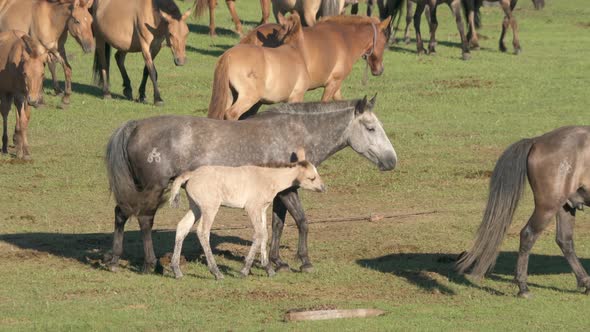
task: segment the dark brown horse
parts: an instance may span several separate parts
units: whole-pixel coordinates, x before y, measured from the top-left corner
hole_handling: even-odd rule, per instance
[[[499,252],[499,248],[507,232],[525,185],[527,177],[533,192],[535,206],[532,215],[520,233],[520,246],[516,270],[516,282],[519,288],[519,296],[526,297],[530,295],[527,283],[527,271],[530,251],[543,230],[549,225],[553,217],[557,216],[557,229],[556,240],[575,275],[579,286],[586,288],[586,294],[590,294],[590,278],[575,254],[573,236],[576,210],[590,205],[590,174],[587,169],[590,164],[590,126],[576,126],[574,127],[563,127],[534,138],[521,140],[510,146],[498,159],[491,178],[489,198],[475,242],[471,250],[461,256],[458,262],[458,271],[463,272],[470,270],[472,275],[479,278],[492,269]]]
[[[130,79],[124,66],[125,57],[127,53],[141,52],[145,62],[142,81],[139,88],[139,102],[145,102],[145,91],[148,73],[153,84],[154,96],[154,103],[158,106],[163,104],[157,82],[157,72],[153,62],[160,50],[165,39],[171,48],[174,57],[174,61],[177,66],[183,66],[186,58],[185,53],[186,41],[189,31],[186,21],[191,11],[181,14],[176,4],[171,0],[130,0],[120,1],[96,0],[93,8],[94,24],[96,31],[96,47],[94,63],[94,70],[95,80],[102,86],[105,99],[110,97],[108,78],[109,74],[110,50],[111,46],[118,50],[115,54],[115,58],[123,79],[124,95],[129,99],[133,99]]]
[[[0,32],[0,110],[3,120],[2,154],[8,153],[7,118],[13,102],[16,107],[16,124],[13,139],[16,146],[16,158],[30,159],[30,154],[27,136],[28,125],[30,118],[30,105],[35,106],[41,99],[43,92],[44,65],[49,60],[58,61],[59,57],[57,50],[48,51],[40,42],[21,31]]]
[[[54,89],[57,95],[63,92],[62,103],[69,104],[72,91],[72,85],[71,81],[72,69],[66,57],[65,47],[68,31],[82,47],[85,53],[94,51],[95,44],[91,26],[92,18],[88,10],[93,5],[93,0],[0,0],[0,31],[17,30],[27,32],[41,43],[46,49],[58,49],[61,56],[65,77],[65,91],[61,89],[58,83],[54,63],[50,62],[49,67],[52,76]]]
[[[194,5],[195,9],[194,13],[196,17],[201,17],[204,13],[208,7],[209,13],[209,34],[212,36],[216,36],[215,17],[215,9],[217,5],[217,0],[195,0]],[[225,0],[229,11],[233,21],[235,25],[235,29],[237,33],[241,36],[243,31],[242,26],[235,7],[235,0]],[[260,0],[260,3],[262,11],[262,15],[261,24],[267,24],[270,13],[270,0]]]

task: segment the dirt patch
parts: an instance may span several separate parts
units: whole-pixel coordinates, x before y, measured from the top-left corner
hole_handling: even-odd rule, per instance
[[[473,171],[465,173],[466,174],[460,173],[455,174],[458,176],[463,176],[467,179],[486,179],[491,177],[492,173],[492,171],[488,170],[476,170],[478,171]]]
[[[436,80],[432,82],[436,85],[444,88],[457,89],[480,88],[488,88],[494,86],[494,81],[488,80],[483,80],[475,78],[460,78],[455,80]]]
[[[579,22],[575,25],[582,28],[590,29],[590,22]]]
[[[13,220],[11,221],[20,220],[32,222],[35,222],[36,219],[35,216],[27,214],[19,216],[14,215],[11,215],[6,218],[6,220]]]
[[[0,159],[0,166],[1,164],[14,165],[31,164],[34,162],[31,160],[25,160],[16,158],[13,158],[9,159]]]

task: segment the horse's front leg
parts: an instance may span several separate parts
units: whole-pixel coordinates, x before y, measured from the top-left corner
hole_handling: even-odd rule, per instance
[[[154,105],[158,106],[162,106],[164,102],[161,97],[157,82],[158,76],[156,68],[153,62],[161,48],[161,42],[154,42],[150,48],[146,42],[142,42],[142,54],[144,58],[145,64],[141,84],[139,88],[139,101],[144,103],[146,98],[145,93],[148,73],[153,85],[154,97]]]
[[[418,55],[424,54],[426,51],[423,45],[423,41],[421,36],[421,32],[420,28],[422,12],[423,14],[425,7],[425,2],[423,1],[419,1],[416,6],[416,10],[414,13],[413,19],[414,23],[414,27],[416,35],[417,51]]]
[[[130,78],[129,77],[124,64],[126,56],[126,52],[118,50],[115,54],[115,59],[123,80],[123,86],[124,88],[123,93],[126,98],[133,101],[133,96]],[[144,75],[147,81],[147,71],[144,71]]]
[[[0,111],[2,115],[3,121],[2,147],[2,153],[7,155],[8,151],[8,115],[10,111],[12,104],[12,97],[7,94],[0,94]]]
[[[264,24],[268,23],[268,21],[270,14],[270,9],[271,5],[270,0],[260,0],[261,9],[262,13],[262,18],[260,24]]]
[[[436,13],[437,9],[437,5],[436,7],[437,1],[435,0],[429,0],[428,7],[429,5],[430,15],[430,22],[429,26],[430,32],[430,37],[428,50],[429,54],[436,54],[436,49],[435,51],[436,43],[436,36],[435,38],[437,28],[438,26],[438,22]]]
[[[341,98],[340,90],[342,81],[340,80],[332,80],[332,81],[328,83],[324,89],[324,90],[321,101],[324,102],[332,101],[333,100],[340,100]],[[336,95],[338,94],[338,99],[337,99]]]
[[[272,226],[272,233],[270,251],[270,262],[276,265],[276,271],[290,271],[289,265],[281,260],[279,249],[280,247],[280,240],[284,227],[287,209],[281,198],[281,193],[274,198],[273,203]],[[293,189],[286,189],[289,191]]]
[[[293,191],[284,192],[279,195],[283,203],[296,222],[299,232],[298,250],[297,254],[302,262],[302,264],[300,268],[301,272],[312,272],[313,268],[308,255],[308,247],[307,243],[308,231],[308,226],[305,214],[297,190],[291,190]]]
[[[471,58],[470,53],[469,44],[467,39],[465,35],[464,27],[461,16],[461,0],[454,0],[450,5],[452,11],[455,16],[456,24],[460,35],[462,48],[462,56],[463,60],[467,60]]]
[[[16,143],[16,152],[17,158],[25,160],[31,160],[30,153],[28,143],[27,135],[28,125],[30,118],[30,110],[25,97],[23,96],[19,96],[14,99],[14,103],[17,109],[16,112],[16,124],[15,128],[14,139]]]
[[[67,39],[67,32],[64,32],[60,38],[58,44],[58,51],[63,60],[62,65],[64,71],[65,81],[65,87],[64,94],[62,97],[62,105],[70,105],[70,97],[72,93],[72,70],[71,66],[68,61],[66,52],[65,48],[65,44]],[[54,76],[54,88],[56,83]]]
[[[234,23],[236,31],[238,35],[242,36],[242,25],[238,16],[235,6],[235,1],[233,0],[226,0],[226,4],[229,10],[232,17],[232,19]]]

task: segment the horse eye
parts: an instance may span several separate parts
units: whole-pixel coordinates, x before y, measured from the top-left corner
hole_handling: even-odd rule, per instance
[[[370,132],[374,132],[375,130],[375,128],[373,127],[367,127],[367,130]]]
[[[76,24],[80,24],[80,21],[73,17],[74,18],[72,18],[74,23]]]
[[[310,181],[315,181],[316,177],[315,175],[313,178],[310,178]]]

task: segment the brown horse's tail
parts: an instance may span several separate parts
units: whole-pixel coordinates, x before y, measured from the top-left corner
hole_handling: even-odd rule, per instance
[[[200,18],[209,7],[209,0],[195,0],[194,4],[193,5],[194,10],[193,11],[193,15],[198,18],[199,16]]]
[[[480,278],[492,268],[499,253],[499,248],[512,220],[519,201],[522,195],[527,176],[527,162],[529,153],[533,143],[533,139],[523,139],[509,147],[501,156],[497,162],[491,177],[488,201],[481,224],[478,230],[477,236],[472,249],[460,257],[457,263],[457,270],[462,273],[471,268],[471,275]]]
[[[183,184],[190,178],[191,174],[190,172],[185,172],[176,178],[173,183],[171,189],[170,193],[171,193],[169,201],[171,207],[176,208],[178,208],[179,203],[180,199],[180,189]]]
[[[211,118],[223,120],[227,106],[227,100],[230,98],[231,92],[229,77],[229,56],[226,54],[222,55],[217,63],[214,74],[213,89],[208,112],[208,117]]]
[[[99,55],[98,51],[99,47],[96,47],[94,52],[93,71],[93,82],[101,87],[104,86],[103,78],[101,72],[103,68],[100,63]],[[110,59],[111,47],[108,43],[104,42],[104,49],[106,61],[106,67],[107,79],[107,84],[110,77],[109,71],[110,63]]]

